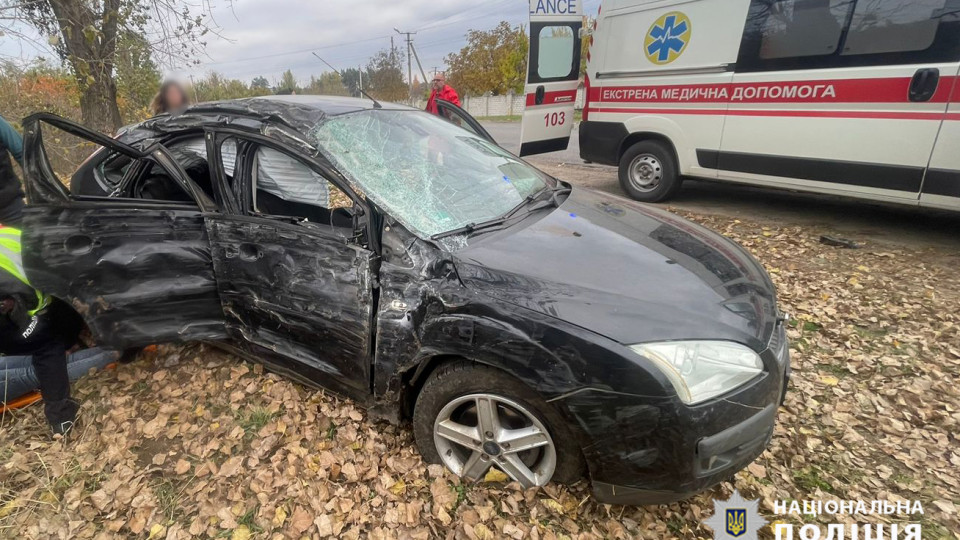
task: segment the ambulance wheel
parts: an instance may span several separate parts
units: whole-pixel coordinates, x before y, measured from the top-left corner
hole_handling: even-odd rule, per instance
[[[677,192],[681,184],[678,172],[678,168],[672,151],[664,144],[657,141],[648,140],[639,142],[628,148],[621,158],[619,168],[619,178],[622,189],[633,199],[644,202],[659,202],[669,199]]]

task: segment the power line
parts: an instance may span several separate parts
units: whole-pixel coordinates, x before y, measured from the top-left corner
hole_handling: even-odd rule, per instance
[[[203,65],[218,65],[234,63],[238,63],[256,60],[286,56],[294,54],[309,53],[318,50],[322,50],[341,47],[361,43],[380,40],[390,37],[389,35],[374,37],[331,45],[312,47],[305,49],[281,52],[272,54],[252,57],[246,57],[240,59],[216,62],[207,62]]]

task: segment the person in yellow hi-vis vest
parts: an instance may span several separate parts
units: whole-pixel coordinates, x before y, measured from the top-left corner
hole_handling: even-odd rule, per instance
[[[0,364],[14,355],[29,356],[44,402],[44,410],[47,420],[55,434],[66,434],[73,426],[79,406],[71,397],[65,345],[57,335],[47,309],[52,299],[31,286],[24,273],[21,258],[20,230],[0,225],[0,356]],[[7,385],[4,381],[0,388],[6,391]]]

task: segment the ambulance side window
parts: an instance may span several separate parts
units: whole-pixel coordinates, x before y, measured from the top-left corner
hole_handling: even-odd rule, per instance
[[[528,82],[534,84],[573,80],[579,77],[580,59],[580,44],[579,33],[582,23],[560,23],[540,22],[531,24],[530,62],[528,68]]]
[[[547,79],[566,76],[570,73],[574,50],[573,46],[574,40],[573,32],[569,26],[544,26],[540,31],[538,37],[538,53],[537,72],[540,78]]]
[[[960,41],[956,37],[960,31],[960,0],[752,0],[745,27],[736,69],[740,72],[795,70],[950,62],[960,60]]]
[[[842,31],[853,5],[850,0],[788,0],[769,4],[769,12],[763,20],[760,31],[761,35],[760,58],[767,59],[824,55],[832,54],[838,49]]]
[[[851,55],[919,51],[927,50],[934,42],[942,15],[956,17],[956,13],[948,14],[944,12],[946,0],[897,0],[859,2],[853,14],[842,55]]]

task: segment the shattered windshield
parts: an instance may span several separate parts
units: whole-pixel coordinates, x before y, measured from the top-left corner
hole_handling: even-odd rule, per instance
[[[424,238],[472,224],[500,217],[552,182],[547,176],[523,162],[498,146],[436,116],[416,111],[371,110],[332,117],[317,125],[310,133],[312,141],[321,151],[355,186],[416,234]]]

